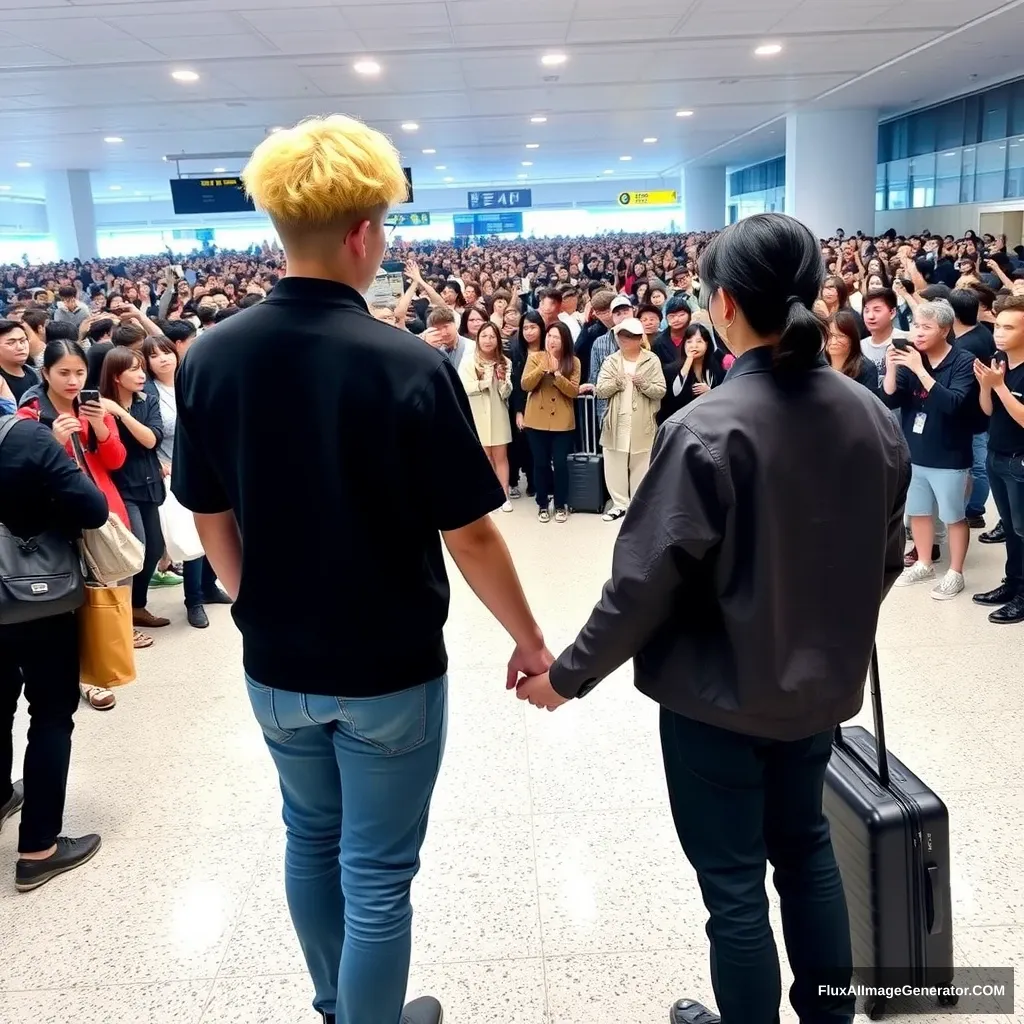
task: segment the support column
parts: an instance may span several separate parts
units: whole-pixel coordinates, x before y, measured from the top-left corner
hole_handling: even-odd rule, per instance
[[[787,116],[786,149],[786,212],[801,220],[820,238],[832,237],[838,228],[842,228],[849,238],[859,230],[874,235],[877,161],[878,111],[873,109],[798,112]]]
[[[724,165],[686,167],[682,173],[682,186],[685,230],[689,232],[721,230],[726,224],[726,169]]]
[[[50,233],[56,244],[58,260],[80,259],[84,261],[98,256],[98,249],[95,216],[91,187],[90,172],[86,170],[48,171],[45,176],[47,219]]]

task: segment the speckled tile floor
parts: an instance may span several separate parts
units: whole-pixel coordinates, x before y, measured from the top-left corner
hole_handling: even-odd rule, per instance
[[[414,901],[417,908],[410,996],[430,992],[443,999],[450,1024],[647,1024],[664,1021],[670,999],[686,993],[711,997],[702,908],[694,877],[673,836],[661,775],[654,706],[634,692],[623,670],[585,702],[550,716],[522,706],[505,692],[502,676],[510,645],[458,578],[452,578],[450,736]],[[276,779],[243,691],[238,637],[224,608],[211,608],[212,627],[204,633],[187,628],[177,591],[154,591],[150,607],[175,619],[139,657],[140,681],[120,691],[118,709],[105,715],[83,709],[78,716],[66,824],[68,832],[100,830],[105,846],[92,864],[27,896],[12,889],[16,827],[0,835],[0,1024],[314,1024],[309,987],[286,909],[281,878],[283,842]],[[945,605],[930,600],[927,587],[894,592],[883,611],[879,641],[891,747],[948,800],[954,833],[953,908],[959,962],[970,966],[1022,965],[1024,951],[1024,777],[1020,753],[1024,722],[1024,627],[993,627],[966,595]],[[552,649],[570,642],[600,592],[617,527],[580,514],[566,526],[538,524],[525,500],[500,521]],[[988,589],[1001,577],[1003,549],[975,545],[968,559],[968,589]]]

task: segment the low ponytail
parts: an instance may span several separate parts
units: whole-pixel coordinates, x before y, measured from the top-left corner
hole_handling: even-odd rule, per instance
[[[785,323],[778,342],[774,349],[773,368],[780,373],[807,372],[819,362],[827,334],[827,329],[824,323],[804,302],[798,295],[788,297]]]

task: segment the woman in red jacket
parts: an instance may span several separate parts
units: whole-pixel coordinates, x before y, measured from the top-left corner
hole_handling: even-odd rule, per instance
[[[43,384],[25,393],[18,415],[23,418],[35,419],[50,427],[55,438],[66,450],[71,458],[77,460],[73,438],[77,436],[87,466],[95,483],[107,499],[109,509],[130,527],[126,509],[110,473],[124,465],[126,454],[114,417],[97,402],[80,402],[79,397],[85,383],[88,370],[86,354],[78,342],[60,339],[49,342],[43,354]],[[115,697],[111,691],[100,687],[81,686],[82,696],[94,708],[105,711],[115,705]],[[150,646],[153,640],[137,633],[135,646]]]

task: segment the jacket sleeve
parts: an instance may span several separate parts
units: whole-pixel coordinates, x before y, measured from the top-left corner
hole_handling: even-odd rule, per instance
[[[888,408],[899,410],[906,404],[911,395],[910,385],[909,381],[911,376],[910,372],[901,366],[897,371],[896,392],[890,395],[883,388],[879,392],[879,397]]]
[[[651,363],[651,371],[642,379],[636,380],[635,384],[642,394],[652,400],[660,400],[665,396],[667,389],[664,373],[660,359],[657,359]]]
[[[911,477],[911,458],[908,445],[901,430],[895,430],[899,472],[896,493],[896,500],[890,514],[888,526],[888,538],[884,571],[882,599],[886,597],[904,568],[904,555],[906,544],[906,534],[904,520],[906,500]]]
[[[505,375],[504,379],[497,383],[498,396],[504,401],[508,401],[513,389],[512,378],[512,369],[510,360],[505,358]]]
[[[111,414],[107,413],[104,416],[104,422],[109,432],[108,440],[101,442],[97,441],[97,454],[102,465],[109,471],[115,471],[123,467],[126,457],[126,449],[120,438],[117,422]]]
[[[37,470],[40,489],[49,496],[64,526],[73,534],[85,529],[98,529],[106,522],[109,514],[107,499],[85,472],[81,470],[54,438],[51,431],[41,424],[34,424],[32,428],[36,433],[33,443],[33,464]]]
[[[481,393],[484,389],[485,381],[478,379],[476,371],[476,359],[468,357],[462,359],[458,369],[458,375],[467,393],[471,395]]]
[[[624,383],[619,375],[614,371],[611,359],[604,359],[595,387],[595,394],[598,398],[607,399],[624,389]]]
[[[144,417],[142,421],[148,428],[152,430],[156,437],[156,443],[154,450],[162,443],[164,435],[163,429],[162,416],[158,399],[151,396],[147,396],[145,402],[145,406],[143,414]]]
[[[604,362],[611,353],[605,349],[601,342],[606,335],[601,335],[595,342],[591,351],[590,368],[588,383],[595,386],[595,389]]]
[[[554,381],[555,385],[562,394],[571,399],[578,397],[579,392],[580,370],[580,363],[578,359],[574,357],[572,374],[569,378],[565,377],[559,373],[555,374]]]
[[[728,484],[706,447],[683,422],[665,424],[656,436],[649,469],[631,503],[615,546],[611,578],[606,584],[600,600],[574,643],[561,654],[549,670],[552,687],[564,697],[583,696],[614,670],[637,654],[673,607],[673,596],[697,570],[700,562],[721,540],[729,498]]]
[[[543,362],[538,357],[538,353],[531,353],[527,360],[521,379],[521,385],[524,391],[530,392],[535,390],[540,384],[545,374]]]
[[[936,382],[929,392],[924,404],[928,411],[937,411],[941,413],[954,414],[963,406],[970,402],[977,404],[978,385],[973,373],[973,359],[965,356],[961,359],[957,353],[957,360],[952,370],[948,387]]]

